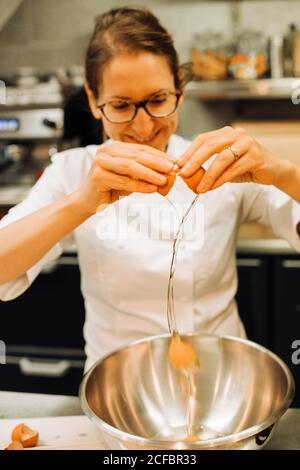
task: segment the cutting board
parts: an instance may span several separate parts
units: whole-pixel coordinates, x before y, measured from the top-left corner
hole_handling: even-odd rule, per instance
[[[33,450],[106,450],[101,431],[85,416],[68,416],[66,417],[54,417],[36,418],[14,419],[6,419],[0,420],[0,449],[4,449],[11,441],[11,432],[17,424],[24,423],[31,428],[39,432],[39,443]]]

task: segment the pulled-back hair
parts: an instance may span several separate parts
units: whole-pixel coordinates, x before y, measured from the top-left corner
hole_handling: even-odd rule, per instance
[[[169,64],[172,73],[174,77],[175,86],[179,91],[182,85],[179,75],[179,65],[177,53],[175,49],[173,39],[159,21],[148,9],[144,8],[123,7],[112,9],[96,18],[95,28],[87,49],[85,63],[86,81],[97,99],[101,85],[102,77],[104,67],[116,56],[123,53],[130,53],[149,52],[166,58]]]

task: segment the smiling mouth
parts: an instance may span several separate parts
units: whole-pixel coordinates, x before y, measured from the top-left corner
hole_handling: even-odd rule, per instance
[[[146,138],[142,138],[138,137],[128,136],[130,139],[138,143],[144,144],[148,142],[150,142],[155,139],[160,132],[160,131],[161,130],[157,131],[153,134],[150,136]]]

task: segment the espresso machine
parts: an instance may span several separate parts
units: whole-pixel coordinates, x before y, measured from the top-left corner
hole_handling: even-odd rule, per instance
[[[62,149],[64,113],[63,108],[64,98],[61,84],[57,76],[53,74],[46,76],[39,75],[30,67],[19,69],[15,76],[1,77],[4,90],[0,107],[0,205],[14,205],[24,199],[29,189],[34,184],[50,161],[51,156]]]
[[[63,130],[63,110],[60,108],[47,108],[31,107],[10,109],[10,107],[0,106],[0,190],[11,190],[12,187],[24,189],[32,186],[41,174],[43,170],[48,164],[52,155],[61,149]],[[11,205],[20,201],[12,200]]]

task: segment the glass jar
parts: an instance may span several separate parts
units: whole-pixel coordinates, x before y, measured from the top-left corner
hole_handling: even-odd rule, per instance
[[[236,79],[254,79],[265,76],[269,69],[267,49],[267,40],[261,33],[254,31],[243,31],[236,37],[235,53],[231,56],[229,64],[229,72],[232,77]]]
[[[230,54],[228,52],[225,39],[222,34],[208,31],[208,32],[196,34],[193,41],[191,52],[194,76],[199,79],[213,80],[218,79],[225,79],[228,75],[228,66]]]

